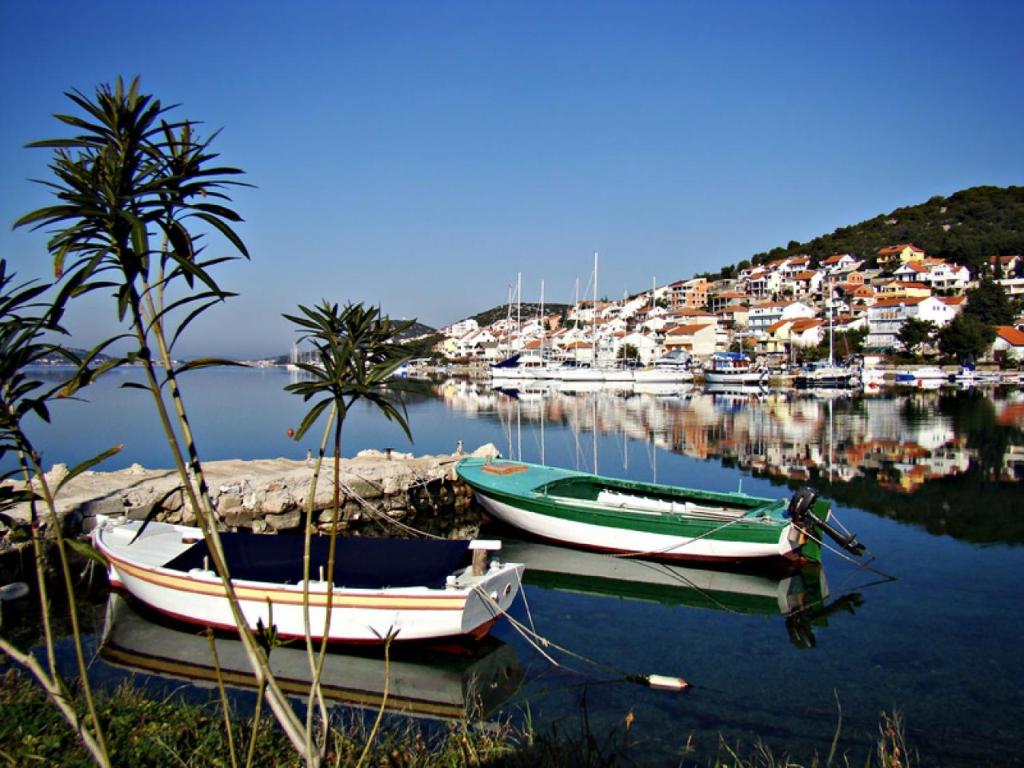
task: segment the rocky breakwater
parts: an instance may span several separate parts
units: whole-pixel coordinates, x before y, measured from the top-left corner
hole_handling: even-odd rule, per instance
[[[456,478],[455,465],[464,454],[416,457],[410,454],[369,450],[341,461],[339,530],[345,533],[378,536],[409,536],[421,531],[449,538],[467,538],[475,535],[481,521],[469,488]],[[249,530],[260,533],[301,532],[314,476],[314,462],[279,459],[204,461],[204,469],[220,528],[227,530]],[[72,479],[61,490],[56,504],[66,535],[87,534],[107,518],[151,519],[189,525],[196,524],[195,514],[185,499],[177,474],[171,470],[156,470],[136,466],[113,472],[86,472]],[[324,533],[330,528],[334,497],[333,460],[323,460],[312,505],[314,525]],[[30,516],[26,505],[7,509],[0,553],[14,554]],[[68,471],[65,466],[56,464],[46,477],[52,489]],[[474,456],[496,456],[498,451],[490,443],[473,452]]]

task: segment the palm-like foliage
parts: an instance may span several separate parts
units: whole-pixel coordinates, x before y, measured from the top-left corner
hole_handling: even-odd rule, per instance
[[[28,146],[55,150],[49,167],[56,181],[39,181],[53,191],[60,203],[35,210],[19,219],[14,226],[59,226],[48,242],[57,278],[65,276],[64,290],[71,295],[102,287],[115,288],[119,317],[124,318],[148,291],[157,290],[182,277],[191,288],[197,280],[205,284],[208,294],[188,297],[182,306],[224,296],[207,270],[221,259],[200,261],[199,237],[187,228],[193,218],[222,233],[244,257],[249,255],[231,225],[242,218],[224,204],[228,199],[223,189],[240,183],[230,178],[242,172],[235,168],[210,165],[218,156],[208,151],[211,140],[199,141],[189,121],[169,122],[163,116],[174,107],[164,107],[159,100],[139,92],[137,78],[126,88],[119,77],[114,87],[100,85],[92,101],[76,90],[66,94],[86,115],[57,114],[56,119],[80,131],[76,136],[33,142]],[[101,274],[115,269],[113,282],[101,280]],[[156,249],[150,239],[162,235],[165,244]]]
[[[297,429],[295,438],[300,439],[317,420],[327,407],[334,406],[336,410],[338,436],[348,411],[357,400],[365,400],[401,426],[408,437],[412,438],[405,416],[404,404],[384,387],[396,369],[412,357],[397,340],[415,321],[393,322],[376,307],[364,307],[361,303],[349,304],[340,310],[338,305],[325,301],[311,309],[300,305],[301,315],[284,315],[300,330],[300,341],[313,345],[316,361],[298,366],[308,375],[308,379],[288,385],[286,390],[302,396],[305,401],[317,399]]]
[[[331,409],[320,450],[307,503],[305,534],[303,607],[312,680],[310,705],[307,709],[307,733],[311,732],[311,720],[326,652],[326,635],[315,658],[310,638],[308,592],[313,511],[317,480],[329,432],[333,429],[333,498],[326,580],[333,581],[336,537],[340,512],[340,466],[342,430],[347,413],[358,400],[366,401],[399,425],[411,440],[404,404],[386,385],[393,372],[412,356],[397,342],[400,335],[410,328],[414,321],[394,323],[376,307],[365,307],[361,304],[348,304],[341,310],[337,304],[324,301],[313,309],[299,305],[300,315],[285,315],[299,330],[300,340],[314,347],[315,361],[299,365],[308,378],[289,385],[284,389],[314,402],[295,433],[295,439],[301,439],[327,409]],[[327,723],[327,714],[322,698],[318,698],[322,720]],[[325,625],[329,625],[332,605],[328,599]]]
[[[16,285],[4,261],[0,259],[0,460],[11,453],[17,456],[17,468],[2,474],[0,481],[19,475],[25,482],[23,488],[5,484],[0,486],[0,511],[20,503],[28,506],[29,526],[37,565],[36,572],[48,669],[43,669],[38,660],[0,639],[0,649],[32,672],[51,700],[81,737],[96,761],[102,765],[110,765],[103,734],[88,686],[82,687],[89,714],[89,727],[69,703],[69,692],[57,670],[54,638],[49,619],[48,589],[45,575],[47,555],[42,539],[43,522],[38,511],[41,503],[48,514],[46,518],[58,555],[69,607],[73,644],[80,677],[85,681],[86,665],[78,624],[77,609],[66,545],[75,543],[65,541],[55,504],[56,495],[66,482],[119,450],[119,446],[77,465],[55,487],[51,487],[42,470],[40,457],[23,427],[23,420],[32,415],[49,422],[49,400],[81,388],[96,372],[88,366],[99,349],[95,349],[83,360],[43,340],[46,333],[63,333],[59,320],[63,306],[40,303],[39,298],[50,286],[29,283]],[[69,381],[47,385],[30,375],[29,367],[55,352],[77,367]],[[0,515],[10,527],[16,524],[5,515]],[[34,478],[37,491],[30,482]]]
[[[228,361],[198,360],[176,367],[171,352],[188,324],[213,305],[233,295],[220,288],[209,270],[229,257],[203,257],[202,234],[190,228],[196,226],[222,235],[243,258],[249,254],[232,226],[242,218],[228,206],[226,189],[241,184],[233,179],[241,170],[215,164],[209,140],[199,140],[190,121],[170,121],[165,117],[172,108],[139,91],[137,78],[127,88],[119,77],[114,86],[100,85],[91,99],[76,90],[65,94],[80,109],[81,115],[59,114],[55,118],[76,131],[74,136],[34,142],[28,146],[54,150],[50,168],[54,180],[40,182],[51,189],[59,202],[24,215],[15,226],[52,227],[48,247],[60,286],[57,304],[93,290],[112,289],[118,318],[128,323],[136,348],[128,357],[141,361],[146,379],[145,389],[151,393],[185,496],[201,525],[216,570],[227,593],[239,632],[257,677],[267,683],[270,704],[292,742],[311,764],[319,760],[307,750],[309,741],[282,691],[272,677],[265,657],[243,617],[227,569],[215,521],[215,514],[177,379],[182,371]],[[176,417],[180,438],[173,425]]]

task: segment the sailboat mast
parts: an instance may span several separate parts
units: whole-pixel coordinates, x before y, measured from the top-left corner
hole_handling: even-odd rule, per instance
[[[517,333],[521,338],[522,328],[521,311],[522,307],[521,296],[521,286],[522,272],[517,272],[517,286],[516,290],[517,302]]]
[[[593,329],[593,361],[594,367],[597,367],[598,361],[597,315],[598,279],[598,252],[594,251],[593,310],[593,321],[592,325]]]
[[[833,329],[834,325],[833,319],[834,313],[834,278],[830,278],[829,287],[829,294],[827,304],[829,315],[829,358],[828,363],[830,367],[834,365],[834,355],[833,351],[834,337]]]
[[[508,285],[508,300],[506,320],[505,329],[504,328],[506,343],[506,356],[511,355],[511,332],[510,328],[511,324],[512,296],[512,286]]]
[[[540,346],[540,355],[542,362],[544,359],[546,332],[546,321],[544,311],[544,281],[542,278],[541,283],[540,308],[540,329],[541,333]]]

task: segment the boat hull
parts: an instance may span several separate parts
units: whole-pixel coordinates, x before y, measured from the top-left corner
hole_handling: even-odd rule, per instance
[[[620,528],[574,520],[554,518],[547,514],[496,499],[484,493],[476,492],[476,499],[492,517],[542,539],[595,551],[642,556],[666,560],[730,563],[798,559],[799,538],[791,535],[790,529],[780,530],[773,539],[765,541],[733,539],[724,540],[669,534],[664,534]]]
[[[482,637],[513,600],[519,588],[523,566],[495,564],[484,576],[457,588],[406,587],[394,589],[328,589],[325,582],[311,581],[309,592],[309,621],[312,637],[340,643],[382,643],[390,634],[398,642],[461,637]],[[138,528],[127,525],[100,530],[94,539],[98,550],[108,559],[111,588],[123,590],[155,610],[183,622],[229,630],[237,629],[223,583],[212,570],[198,568],[183,572],[135,560],[125,554],[127,540]],[[243,617],[250,629],[274,626],[279,637],[289,639],[305,638],[302,584],[280,584],[236,579],[232,581]],[[197,529],[175,526],[163,526],[179,538],[202,535]]]
[[[786,504],[769,499],[691,491],[692,498],[714,505],[737,499],[752,513],[730,519],[714,519],[678,513],[687,502],[664,501],[664,487],[626,481],[618,481],[535,465],[498,461],[488,464],[478,459],[465,459],[458,466],[459,476],[472,487],[480,504],[494,518],[544,540],[586,549],[654,559],[724,563],[782,562],[817,562],[821,551],[800,530],[779,517]],[[615,495],[615,484],[630,492],[650,495],[630,505],[606,501],[566,497],[547,493],[558,483],[578,481],[609,485]],[[502,487],[502,474],[523,474]],[[828,515],[827,504],[814,513]]]
[[[801,389],[812,389],[816,388],[837,389],[846,389],[853,388],[856,384],[856,375],[852,373],[833,373],[835,374],[797,375],[794,381],[796,388]]]
[[[755,385],[760,383],[767,377],[763,372],[752,371],[739,373],[740,372],[725,372],[705,371],[704,376],[705,382],[712,384],[726,384]]]

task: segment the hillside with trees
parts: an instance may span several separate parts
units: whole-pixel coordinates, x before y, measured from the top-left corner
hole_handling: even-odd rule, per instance
[[[854,225],[842,227],[804,243],[790,241],[788,245],[753,255],[751,262],[757,264],[806,253],[816,262],[837,253],[850,253],[858,258],[873,262],[879,248],[896,243],[912,243],[925,250],[928,255],[968,266],[974,274],[989,256],[1024,253],[1024,186],[1007,187],[981,186],[959,191],[947,197],[936,196],[921,204],[900,208]],[[726,267],[722,276],[731,276],[737,267]]]
[[[468,319],[476,320],[481,327],[487,326],[508,316],[509,308],[507,304],[502,304],[472,316]],[[533,302],[522,302],[521,307],[513,306],[512,311],[512,317],[521,316],[524,320],[538,315],[541,310],[541,304]],[[545,303],[543,307],[545,315],[558,314],[564,319],[572,304]]]

